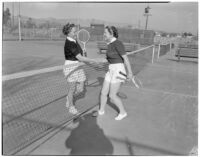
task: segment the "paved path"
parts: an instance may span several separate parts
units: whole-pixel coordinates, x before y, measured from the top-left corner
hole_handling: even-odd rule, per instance
[[[130,84],[126,84],[122,86],[121,92],[124,95],[123,100],[125,107],[128,113],[127,117],[121,121],[115,121],[114,118],[117,114],[114,104],[108,103],[105,115],[96,117],[92,117],[92,110],[87,113],[81,118],[56,130],[30,146],[18,153],[20,154],[35,155],[187,155],[193,147],[197,145],[197,130],[198,90],[198,64],[196,60],[185,59],[179,62],[178,63],[174,57],[173,52],[171,52],[161,58],[153,64],[151,64],[138,74],[143,84],[143,88],[139,89]],[[87,98],[78,102],[79,104],[90,103],[98,103],[98,91],[100,91],[100,87],[96,87],[96,92],[91,92],[89,86],[88,89],[89,93]],[[93,109],[94,111],[97,107]]]

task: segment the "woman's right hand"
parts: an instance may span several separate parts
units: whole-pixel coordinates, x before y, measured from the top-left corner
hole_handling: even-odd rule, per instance
[[[96,61],[94,62],[99,63],[104,63],[108,61],[104,58],[98,58],[94,60]]]
[[[98,59],[93,59],[93,61],[89,63],[99,69],[103,69],[104,67],[104,63],[108,62],[107,61],[106,59],[100,58],[96,58]]]

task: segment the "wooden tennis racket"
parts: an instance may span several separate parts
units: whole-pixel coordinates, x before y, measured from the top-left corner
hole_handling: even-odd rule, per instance
[[[131,81],[134,85],[135,87],[139,89],[140,88],[142,88],[142,83],[139,78],[134,75],[131,79]],[[127,75],[120,71],[119,73],[127,78]],[[126,80],[127,80],[127,79],[126,78]]]
[[[83,53],[85,57],[87,56],[86,45],[86,44],[89,40],[90,38],[90,34],[87,30],[83,29],[81,29],[77,34],[78,39],[83,45]]]

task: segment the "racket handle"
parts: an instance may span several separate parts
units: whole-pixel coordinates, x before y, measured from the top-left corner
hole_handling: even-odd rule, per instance
[[[86,50],[83,50],[83,54],[86,58],[87,57],[87,53]]]
[[[119,73],[124,76],[126,77],[128,76],[124,73],[120,71]]]

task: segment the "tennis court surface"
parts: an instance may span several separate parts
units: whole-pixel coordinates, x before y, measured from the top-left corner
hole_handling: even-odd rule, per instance
[[[185,60],[177,62],[173,53],[168,53],[153,64],[150,64],[137,75],[142,82],[143,88],[138,89],[130,84],[124,84],[120,91],[128,116],[124,119],[120,121],[113,120],[117,114],[115,106],[109,102],[106,108],[105,115],[95,117],[94,113],[98,108],[98,104],[99,94],[101,87],[95,82],[87,86],[87,95],[84,99],[80,99],[76,102],[77,108],[85,105],[94,104],[93,107],[84,112],[81,117],[69,122],[62,126],[57,127],[47,135],[32,143],[22,150],[17,152],[18,155],[188,155],[193,148],[197,146],[198,132],[198,85],[198,63],[194,60]],[[52,121],[61,115],[61,112],[66,112],[65,110],[53,107],[55,111],[52,116],[48,121]],[[64,97],[52,105],[65,104],[65,97]],[[51,106],[48,106],[49,110],[51,110]],[[102,81],[103,77],[98,80]]]

